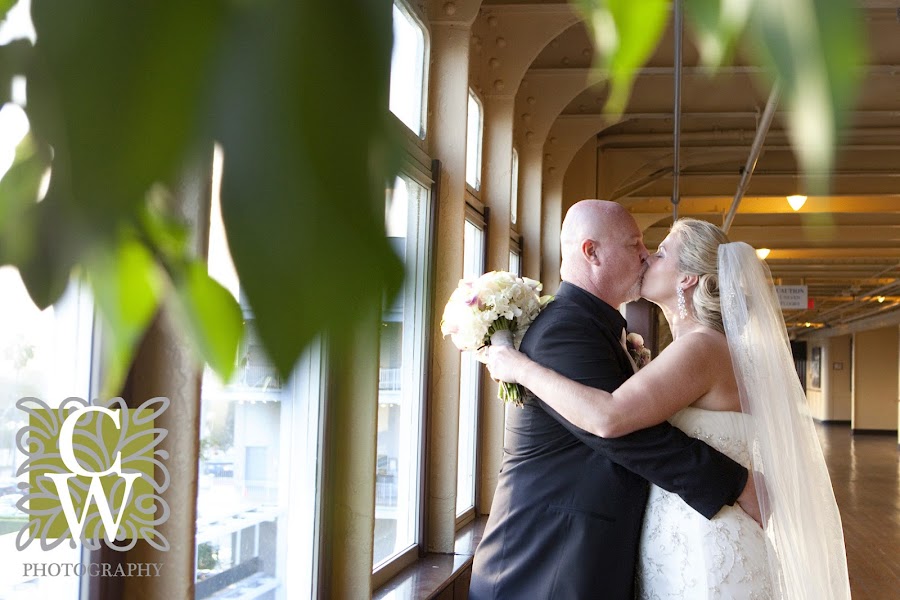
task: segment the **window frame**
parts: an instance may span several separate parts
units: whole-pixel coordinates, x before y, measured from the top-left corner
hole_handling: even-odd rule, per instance
[[[421,96],[419,122],[419,131],[416,131],[407,125],[401,118],[388,108],[388,111],[405,130],[413,134],[417,140],[424,141],[427,137],[428,125],[427,121],[430,71],[430,32],[423,19],[415,8],[403,0],[393,0],[391,7],[395,6],[417,26],[422,36],[423,48],[422,52],[421,81],[420,92]]]
[[[79,380],[66,386],[66,396],[53,395],[53,385],[49,385],[50,390],[41,390],[39,398],[55,409],[68,396],[73,396],[73,392],[90,404],[96,404],[102,397],[101,390],[105,367],[103,358],[108,335],[104,333],[105,325],[89,284],[86,280],[76,275],[70,275],[63,293],[51,306],[54,313],[54,346],[58,345],[58,336],[74,334],[76,349],[74,374]],[[61,600],[78,600],[102,593],[108,584],[102,579],[84,575],[74,575],[77,579],[67,591],[75,591],[74,597],[63,596]],[[102,562],[105,556],[119,554],[104,544],[97,550],[91,550],[79,540],[75,552],[80,563]],[[61,331],[58,325],[61,311],[65,311],[74,322],[68,324],[67,331]],[[19,478],[15,473],[21,465],[16,459],[28,459],[16,450],[12,455],[13,478]],[[44,549],[39,549],[40,559],[53,562],[53,556],[47,556]],[[51,553],[58,548],[69,549],[69,542],[63,542],[50,551]],[[18,417],[20,412],[14,402],[10,407]],[[13,265],[0,265],[3,268],[19,270]],[[81,356],[78,351],[87,351],[87,356]],[[35,539],[34,545],[41,547],[40,543]],[[46,309],[33,308],[43,313]],[[28,291],[22,280],[23,289]],[[47,349],[41,348],[40,353]]]
[[[290,383],[295,395],[287,406],[291,434],[305,430],[307,435],[305,444],[308,449],[314,442],[317,449],[313,476],[315,483],[314,513],[312,517],[312,538],[309,591],[311,597],[315,597],[323,577],[321,557],[325,549],[325,541],[322,534],[323,502],[325,478],[324,451],[325,440],[326,406],[329,395],[330,349],[326,338],[320,336],[307,347],[291,374]],[[293,537],[294,527],[291,522],[291,513],[288,511],[286,520],[285,535],[277,535],[278,552],[285,550],[285,564],[292,564],[291,557],[296,556],[296,550],[292,553],[287,539]],[[308,411],[297,410],[296,397],[305,390],[308,401],[316,403],[316,422],[314,426],[307,419]],[[301,491],[304,484],[299,477],[291,477],[288,482],[287,494],[289,498]],[[281,441],[281,461],[286,452],[291,453],[295,435],[291,435],[291,439]],[[290,577],[285,578],[285,584]]]
[[[516,255],[518,259],[518,269],[514,272],[511,267],[511,260],[508,266],[508,270],[518,277],[522,277],[522,236],[514,231],[510,231],[509,252],[510,255]]]
[[[437,208],[438,185],[440,168],[440,161],[432,161],[431,172],[426,171],[423,164],[425,156],[407,155],[396,177],[405,177],[427,190],[427,198],[422,202],[424,214],[420,214],[418,243],[422,250],[417,252],[415,270],[422,278],[417,291],[421,291],[421,301],[416,303],[415,321],[420,324],[421,335],[410,334],[416,339],[413,368],[421,373],[418,388],[420,405],[418,423],[419,427],[417,451],[418,468],[417,503],[418,515],[415,529],[416,535],[413,544],[372,567],[372,589],[378,589],[398,573],[424,555],[427,530],[427,474],[426,455],[428,424],[430,420],[428,393],[431,383],[430,347],[433,330],[434,265],[436,256],[435,241],[435,223]]]
[[[483,147],[484,125],[484,102],[479,98],[474,89],[468,87],[467,106],[466,152],[466,172],[465,177],[467,190],[477,198],[481,189],[483,169]],[[473,99],[479,109],[477,139],[475,148],[476,152],[474,180],[475,178],[474,186],[469,180],[468,166],[469,156],[469,106]]]
[[[278,426],[278,443],[272,446],[274,458],[278,463],[277,517],[274,541],[272,576],[276,580],[275,595],[304,596],[315,597],[323,579],[322,552],[326,550],[323,535],[323,511],[325,495],[326,445],[326,406],[330,392],[330,348],[325,336],[318,336],[311,341],[301,354],[290,373],[283,381],[277,393],[279,407]],[[221,211],[219,189],[224,153],[216,143],[211,153],[209,193],[204,218],[209,223],[205,229],[205,259],[209,268],[215,211]],[[197,493],[195,499],[194,531],[192,538],[195,559],[202,543],[197,533],[199,510],[201,472],[198,467],[196,474]],[[240,305],[245,320],[255,320],[241,287],[239,276],[236,272],[238,288],[230,291]],[[205,389],[207,364],[199,366],[201,383],[198,389],[198,420],[202,421],[204,400],[210,391]],[[308,492],[310,481],[314,487],[311,515],[297,511],[298,497]],[[301,574],[290,566],[308,552],[310,561],[301,565],[309,571]],[[308,532],[309,547],[297,543],[298,532]],[[234,375],[230,382],[222,382],[220,393],[235,385]],[[194,588],[200,582],[196,581],[198,568],[196,558],[193,562]],[[250,342],[246,331],[241,345]],[[193,457],[199,467],[200,451]],[[227,237],[222,240],[229,255]],[[204,439],[200,430],[197,441]],[[259,536],[259,529],[253,534]]]
[[[476,380],[473,386],[475,396],[472,408],[475,422],[472,429],[474,438],[473,451],[474,457],[473,474],[473,496],[472,505],[461,512],[457,513],[455,522],[457,531],[473,520],[476,515],[481,493],[479,475],[481,471],[481,454],[482,420],[480,416],[483,403],[483,396],[484,370],[479,368],[476,372]],[[485,272],[487,264],[487,253],[489,246],[489,225],[490,209],[473,197],[467,194],[464,216],[464,225],[467,221],[483,233],[483,242],[481,256],[481,273]],[[457,481],[459,466],[459,447],[457,443]]]
[[[510,171],[511,175],[510,180],[510,221],[511,227],[518,227],[518,221],[519,179],[519,154],[517,148],[514,146],[511,153],[511,158]]]

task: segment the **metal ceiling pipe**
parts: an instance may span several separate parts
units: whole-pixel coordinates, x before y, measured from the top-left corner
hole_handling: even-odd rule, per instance
[[[891,295],[890,292],[896,291],[900,291],[900,281],[894,281],[894,282],[878,287],[868,291],[864,294],[859,294],[854,296],[855,300],[851,302],[850,306],[844,305],[838,306],[823,312],[816,316],[821,319],[826,316],[837,315],[837,318],[852,310],[858,303],[862,302],[866,299],[870,300],[880,295]]]
[[[850,132],[843,144],[838,147],[864,145],[868,147],[874,144],[894,144],[900,133],[900,127],[883,127],[881,128],[858,128]],[[669,144],[671,135],[657,132],[605,134],[601,131],[597,140],[597,147],[603,150],[620,143],[624,147],[633,144],[644,144],[654,142]],[[755,137],[756,132],[751,130],[737,129],[680,132],[681,141],[690,141],[698,143],[714,143],[726,141],[736,141],[743,142]],[[786,142],[787,134],[781,130],[773,133],[773,138]],[[567,119],[564,114],[558,119]],[[689,112],[684,118],[692,116]],[[668,113],[666,118],[673,118]]]
[[[727,233],[734,219],[737,209],[748,186],[763,146],[766,135],[773,119],[780,95],[780,86],[777,80],[773,86],[751,147],[750,153],[744,167],[740,181],[732,203],[724,221],[723,230]]]
[[[884,312],[890,311],[897,308],[898,304],[897,302],[887,303],[882,304],[866,306],[856,314],[851,315],[846,318],[841,320],[839,324],[844,325],[861,320],[866,318],[870,318]]]
[[[900,284],[892,284],[874,291],[874,295],[856,296],[856,299],[848,303],[844,303],[818,314],[814,314],[813,316],[817,322],[842,324],[847,321],[848,317],[852,318],[854,312],[865,310],[871,303],[862,298],[874,299],[879,295],[893,295],[900,290]]]
[[[683,30],[683,13],[682,0],[675,0],[674,5],[674,104],[673,143],[674,147],[673,162],[673,189],[671,201],[673,208],[673,221],[678,219],[678,205],[680,201],[680,145],[681,123],[681,91],[683,76],[682,38]]]
[[[665,167],[654,172],[636,181],[621,187],[609,196],[609,200],[615,201],[621,198],[628,196],[632,193],[648,186],[673,172],[671,167]]]

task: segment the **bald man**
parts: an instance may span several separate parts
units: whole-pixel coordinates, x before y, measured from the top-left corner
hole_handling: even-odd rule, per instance
[[[475,555],[469,596],[472,600],[589,599],[632,600],[640,530],[650,482],[680,495],[689,505],[708,518],[749,490],[747,469],[702,442],[665,423],[615,439],[600,439],[572,425],[534,395],[527,393],[524,408],[507,410],[504,458],[486,529]],[[587,199],[570,207],[561,229],[562,281],[554,301],[539,315],[526,334],[520,349],[534,360],[584,384],[609,391],[617,389],[634,371],[621,342],[625,321],[616,307],[639,297],[647,250],[636,222],[620,204]]]

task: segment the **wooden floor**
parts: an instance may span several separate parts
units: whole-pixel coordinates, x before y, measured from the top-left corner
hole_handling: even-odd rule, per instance
[[[819,425],[818,429],[842,519],[848,556],[848,565],[853,600],[900,600],[900,456],[896,435],[851,434],[848,425]]]

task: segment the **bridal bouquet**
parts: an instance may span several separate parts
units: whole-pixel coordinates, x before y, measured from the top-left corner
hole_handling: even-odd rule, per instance
[[[442,317],[441,330],[444,337],[449,336],[456,347],[462,351],[476,351],[488,344],[518,347],[527,329],[543,307],[552,300],[552,296],[538,296],[543,287],[540,282],[527,278],[521,278],[504,271],[491,271],[474,280],[462,279],[448,301]],[[521,406],[522,391],[518,384],[501,383],[498,395],[500,399]]]

